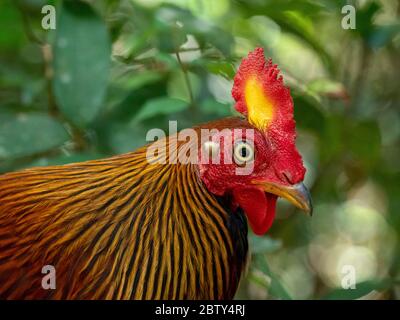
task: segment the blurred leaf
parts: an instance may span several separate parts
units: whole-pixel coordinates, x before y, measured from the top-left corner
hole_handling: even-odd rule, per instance
[[[381,4],[375,1],[371,1],[366,3],[363,7],[356,9],[356,21],[357,27],[352,31],[360,34],[366,41],[370,36],[374,29],[373,19],[375,15],[381,8]]]
[[[345,140],[343,136],[343,125],[345,121],[344,117],[336,114],[326,116],[325,123],[322,129],[321,143],[323,143],[324,147],[320,148],[321,158],[322,161],[331,161],[340,155],[343,151],[345,143]],[[324,143],[325,141],[329,141],[329,144]]]
[[[156,82],[151,82],[136,90],[122,90],[112,86],[110,93],[108,96],[108,107],[107,112],[101,113],[94,123],[92,128],[97,128],[101,130],[103,127],[114,122],[128,122],[132,120],[141,108],[147,101],[160,97],[164,97],[167,95],[165,85],[166,87],[165,78]]]
[[[113,85],[129,91],[137,90],[147,84],[159,81],[163,77],[159,72],[151,71],[146,71],[141,72],[137,72],[127,73],[122,76],[117,78],[113,81]]]
[[[130,152],[146,144],[146,133],[150,128],[146,126],[141,123],[136,123],[132,124],[113,124],[108,128],[107,133],[104,138],[111,149],[113,153],[117,153],[118,154],[123,153]]]
[[[313,97],[293,92],[294,107],[294,111],[296,123],[300,128],[312,130],[318,133],[323,132],[325,124],[325,116],[318,106],[318,104]]]
[[[343,99],[341,100],[347,101],[349,98],[347,91],[342,83],[329,79],[323,78],[325,79],[317,79],[312,81],[307,84],[307,90],[313,93],[326,96],[330,98],[339,99]]]
[[[173,5],[163,5],[157,14],[158,18],[161,16],[164,21],[168,21],[169,25],[168,27],[164,26],[165,31],[171,30],[166,35],[163,31],[161,34],[162,38],[162,43],[169,42],[169,46],[176,47],[177,44],[183,44],[183,33],[185,36],[185,41],[187,33],[194,36],[201,47],[205,47],[209,43],[225,55],[230,55],[233,47],[234,41],[233,37],[230,33],[225,31],[214,24],[210,21],[196,17],[189,11]]]
[[[315,35],[314,27],[312,19],[307,15],[305,15],[298,11],[294,10],[288,10],[282,13],[287,18],[288,22],[295,26],[300,30],[303,35],[307,35],[309,37],[314,37]]]
[[[292,299],[290,295],[281,283],[278,278],[270,269],[264,255],[258,254],[255,258],[255,262],[259,269],[261,271],[265,274],[271,278],[271,282],[268,288],[268,292],[274,297],[286,300],[290,300]]]
[[[170,77],[168,81],[167,88],[168,96],[181,100],[191,103],[191,99],[185,77],[181,69],[178,71],[173,73]],[[190,72],[187,73],[190,85],[194,98],[195,100],[198,95],[200,91],[201,81],[197,75]]]
[[[378,281],[380,280],[372,280],[368,281],[361,282],[356,284],[356,289],[347,289],[339,288],[335,289],[321,299],[325,300],[349,300],[358,299],[366,295],[374,290],[380,291],[387,289],[390,285],[390,281],[386,280]]]
[[[207,18],[212,17],[219,17],[226,13],[229,8],[229,4],[230,0],[220,0],[216,1],[214,0],[197,0],[195,1],[187,1],[183,2],[196,15],[207,17]]]
[[[220,75],[228,79],[233,79],[234,76],[236,72],[234,67],[232,63],[225,61],[207,61],[206,60],[205,65],[208,71],[214,74]]]
[[[305,0],[268,1],[248,1],[240,0],[239,2],[241,10],[245,15],[250,16],[266,15],[275,21],[284,31],[292,33],[309,44],[319,55],[330,70],[333,66],[332,59],[319,40],[318,30],[314,30],[314,25],[311,23],[313,18],[324,11],[325,7],[323,3]]]
[[[375,18],[382,8],[382,3],[375,1],[370,1],[361,8],[357,9],[356,14],[356,18],[357,28],[353,32],[360,35],[369,46],[370,48],[377,49],[384,46],[396,36],[400,31],[400,23],[398,19],[396,22],[383,25],[379,25],[375,24]]]
[[[380,140],[380,131],[378,126],[376,122],[372,121],[364,121],[357,123],[353,123],[346,126],[348,148],[355,157],[358,160],[362,163],[367,167],[369,167],[375,163],[379,158],[381,145]]]
[[[400,33],[400,23],[395,23],[393,24],[384,25],[380,26],[376,26],[374,30],[369,37],[368,42],[370,46],[371,47],[376,49],[384,46],[389,42],[397,35]]]
[[[180,68],[180,67],[175,55],[173,55],[161,52],[159,52],[155,54],[155,59],[164,66],[167,70],[171,70],[172,71],[177,69]]]
[[[220,28],[216,27],[212,27],[212,29],[207,33],[197,33],[197,39],[199,39],[201,44],[202,41],[210,43],[216,48],[221,51],[221,53],[225,56],[230,56],[234,44],[234,40],[232,35],[228,32],[227,32]]]
[[[154,84],[163,80],[163,75],[158,72],[147,70],[140,72],[133,71],[135,72],[127,72],[121,75],[119,74],[112,77],[107,96],[107,103],[109,107],[113,108],[127,98],[127,96],[133,93],[138,92],[140,93],[144,91],[144,87]]]
[[[78,1],[64,1],[58,20],[56,37],[54,49],[54,67],[55,73],[53,85],[57,102],[61,110],[69,120],[78,125],[83,126],[91,122],[99,112],[103,105],[103,100],[106,92],[110,63],[111,45],[107,30],[103,22],[88,4]]]
[[[23,44],[24,37],[23,28],[20,15],[14,4],[10,1],[0,1],[0,46],[2,53],[7,50],[14,51]]]
[[[23,114],[16,116],[6,114],[2,114],[0,120],[0,160],[28,156],[46,151],[59,146],[68,140],[68,135],[63,126],[48,116],[43,114]]]
[[[249,237],[250,249],[253,254],[255,254],[270,253],[275,251],[282,247],[282,243],[280,240],[276,240],[271,238],[267,236],[262,236],[262,237],[251,234]]]
[[[158,128],[168,133],[169,128],[169,124],[167,120],[167,115],[160,114],[139,122],[134,120],[129,122],[110,123],[105,125],[100,132],[100,137],[107,145],[111,150],[112,153],[123,153],[130,152],[152,141],[146,141],[148,131],[154,128]],[[178,130],[181,123],[178,118]],[[174,114],[174,120],[177,118]],[[177,116],[181,114],[183,113],[178,113]]]
[[[231,116],[232,114],[232,106],[228,104],[221,103],[213,99],[207,99],[202,102],[200,106],[202,111],[205,113],[211,114],[215,114],[222,117]]]
[[[173,5],[163,5],[156,11],[155,18],[157,33],[157,41],[156,45],[163,51],[172,53],[177,52],[180,46],[184,44],[187,40],[188,29],[183,27],[183,21],[188,20],[194,18],[189,11],[178,7]]]
[[[157,115],[164,114],[169,114],[173,113],[180,112],[186,109],[190,105],[186,102],[181,100],[165,97],[154,99],[148,101],[140,110],[135,117],[133,121],[138,122],[150,118]]]
[[[157,35],[157,42],[156,46],[163,51],[168,52],[177,52],[179,48],[182,44],[186,42],[187,38],[186,30],[182,26],[180,20],[180,16],[190,14],[183,10],[173,7],[167,7],[167,6],[159,9],[156,13],[156,24],[158,32]]]
[[[30,162],[30,166],[45,166],[62,165],[66,164],[75,163],[102,158],[104,157],[104,155],[96,153],[73,153],[75,154],[56,156],[58,157],[46,158],[41,158],[31,163]]]
[[[117,51],[117,55],[121,55],[126,58],[133,58],[138,55],[149,49],[151,44],[151,40],[155,40],[157,35],[154,24],[154,13],[147,9],[135,4],[133,1],[115,1],[113,0],[115,8],[108,8],[105,15],[110,18],[106,20],[110,30],[111,36],[114,43],[118,43],[118,48],[114,47],[113,49]],[[105,2],[96,1],[91,3],[94,5],[102,6],[100,5]],[[111,9],[111,13],[107,11]]]

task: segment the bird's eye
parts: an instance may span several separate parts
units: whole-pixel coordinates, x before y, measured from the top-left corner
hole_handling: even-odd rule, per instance
[[[237,165],[242,165],[253,160],[254,160],[254,150],[253,145],[252,145],[245,141],[240,141],[235,144],[234,151],[234,159]]]

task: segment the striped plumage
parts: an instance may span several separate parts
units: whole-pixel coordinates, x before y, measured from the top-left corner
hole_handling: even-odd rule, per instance
[[[231,213],[226,199],[212,195],[199,180],[197,166],[193,164],[149,164],[146,160],[146,146],[134,152],[106,159],[59,166],[36,168],[0,176],[0,298],[15,299],[23,298],[78,299],[223,299],[232,298],[237,288],[247,255],[247,222],[240,208]],[[56,270],[56,290],[44,290],[41,286],[43,265],[53,265]],[[243,125],[244,121],[233,118],[224,122],[225,126]]]

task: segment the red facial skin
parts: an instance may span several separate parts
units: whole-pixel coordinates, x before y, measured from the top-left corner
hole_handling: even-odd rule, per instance
[[[250,225],[255,234],[260,235],[265,234],[272,225],[275,216],[276,196],[263,191],[261,187],[255,185],[254,182],[271,182],[283,185],[290,185],[295,184],[303,180],[305,172],[300,155],[297,153],[288,153],[286,148],[281,148],[278,135],[278,141],[274,140],[275,134],[266,135],[254,128],[254,153],[253,171],[247,175],[237,175],[236,169],[240,166],[232,160],[230,164],[224,164],[224,141],[231,141],[231,150],[235,144],[233,131],[230,129],[226,133],[227,137],[224,139],[221,138],[223,131],[218,134],[213,136],[212,141],[220,141],[220,164],[211,164],[211,160],[206,164],[199,163],[199,171],[201,179],[211,193],[220,196],[227,195],[231,195],[233,200],[231,204],[233,209],[240,207],[244,210],[248,219]],[[252,128],[246,120],[238,119],[232,119],[236,124],[236,128]],[[236,137],[240,141],[245,140],[251,143],[244,130],[242,136]],[[227,155],[233,159],[233,153]],[[200,153],[205,151],[200,149]]]
[[[200,165],[200,177],[207,187],[209,191],[217,195],[231,194],[233,198],[232,207],[239,206],[246,212],[250,225],[255,233],[259,235],[264,234],[271,226],[275,216],[275,208],[277,197],[271,194],[267,194],[258,186],[254,186],[254,181],[268,183],[275,183],[283,185],[293,185],[304,180],[305,170],[301,157],[296,148],[295,143],[296,134],[295,129],[295,122],[293,116],[293,102],[289,89],[283,84],[283,80],[276,65],[273,65],[271,60],[265,61],[263,48],[257,48],[243,60],[235,77],[232,95],[236,101],[235,108],[247,118],[248,114],[244,93],[247,79],[256,79],[261,84],[266,97],[273,106],[273,118],[269,120],[266,128],[254,128],[254,143],[255,149],[254,170],[250,175],[240,176],[235,174],[235,168],[238,164],[222,164],[216,165],[212,164]],[[230,125],[229,128],[251,127],[249,121],[241,120],[243,124]]]

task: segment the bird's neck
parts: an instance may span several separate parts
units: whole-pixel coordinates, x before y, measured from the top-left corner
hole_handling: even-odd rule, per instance
[[[38,168],[10,174],[0,177],[0,233],[14,238],[13,248],[5,252],[18,261],[19,268],[0,271],[10,275],[11,282],[13,272],[19,272],[30,286],[17,294],[22,297],[74,298],[155,299],[186,298],[199,299],[232,298],[237,288],[247,253],[247,221],[241,212],[229,212],[224,199],[218,199],[207,191],[201,182],[195,164],[149,164],[146,160],[146,147],[135,152],[111,158],[61,166]],[[54,265],[57,271],[57,291],[31,290],[40,286],[40,269],[47,264]]]

